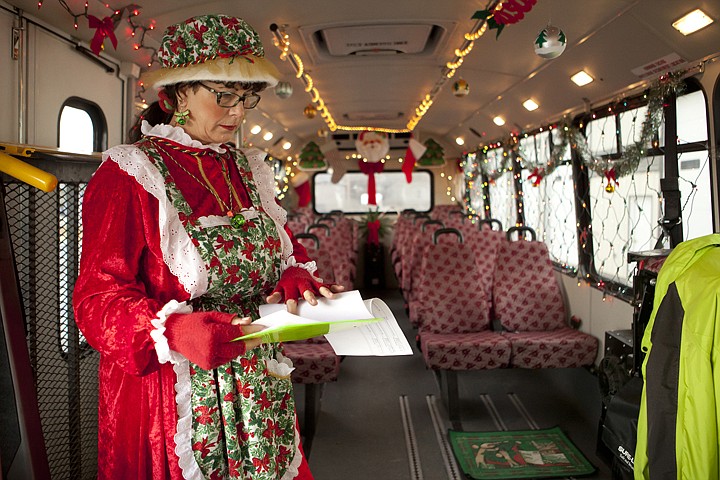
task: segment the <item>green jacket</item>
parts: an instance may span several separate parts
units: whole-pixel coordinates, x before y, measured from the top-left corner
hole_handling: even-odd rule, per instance
[[[699,480],[720,478],[720,451],[718,423],[720,412],[720,247],[720,234],[714,234],[683,242],[674,249],[660,270],[656,286],[653,311],[642,340],[642,350],[647,353],[642,367],[644,382],[638,425],[638,435],[634,463],[635,479],[676,479]]]

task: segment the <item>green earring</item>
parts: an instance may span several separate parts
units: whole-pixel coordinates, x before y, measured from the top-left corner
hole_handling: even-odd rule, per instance
[[[183,111],[175,111],[174,114],[175,120],[178,125],[185,125],[189,116],[190,112],[189,110],[185,110]]]

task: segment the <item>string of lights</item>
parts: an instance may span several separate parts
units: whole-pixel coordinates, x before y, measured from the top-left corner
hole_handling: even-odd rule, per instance
[[[454,50],[454,56],[452,60],[448,61],[442,71],[441,77],[423,98],[415,109],[414,113],[404,129],[396,129],[367,126],[352,126],[338,125],[329,111],[318,90],[314,85],[313,79],[305,70],[302,60],[291,48],[289,35],[278,24],[272,24],[270,28],[274,35],[274,44],[281,51],[280,56],[281,60],[290,62],[296,72],[296,77],[302,80],[305,85],[305,91],[311,95],[311,100],[331,131],[341,130],[348,131],[375,131],[387,133],[403,133],[413,131],[422,118],[430,108],[446,82],[453,77],[458,68],[462,65],[464,57],[468,55],[472,50],[475,40],[479,39],[488,29],[488,18],[477,19],[470,31],[464,35],[464,40],[461,46]],[[492,0],[488,9],[494,11],[500,10],[502,6],[501,0]]]

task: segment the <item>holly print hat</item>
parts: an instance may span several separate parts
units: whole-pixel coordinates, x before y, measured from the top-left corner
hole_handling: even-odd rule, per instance
[[[276,85],[280,74],[273,64],[265,58],[263,46],[256,31],[242,19],[219,14],[194,17],[181,23],[169,26],[164,35],[158,53],[161,68],[146,73],[143,77],[144,83],[159,90],[164,86],[187,81],[249,82],[267,82],[268,86]]]

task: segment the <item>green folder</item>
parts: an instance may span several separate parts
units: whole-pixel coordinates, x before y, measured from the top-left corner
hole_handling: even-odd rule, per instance
[[[249,334],[233,339],[235,341],[257,338],[261,338],[264,343],[270,343],[285,342],[297,340],[302,340],[340,331],[383,320],[383,318],[370,318],[366,319],[325,321],[317,321],[305,319],[303,323],[294,323],[283,325],[273,326],[258,332]]]

